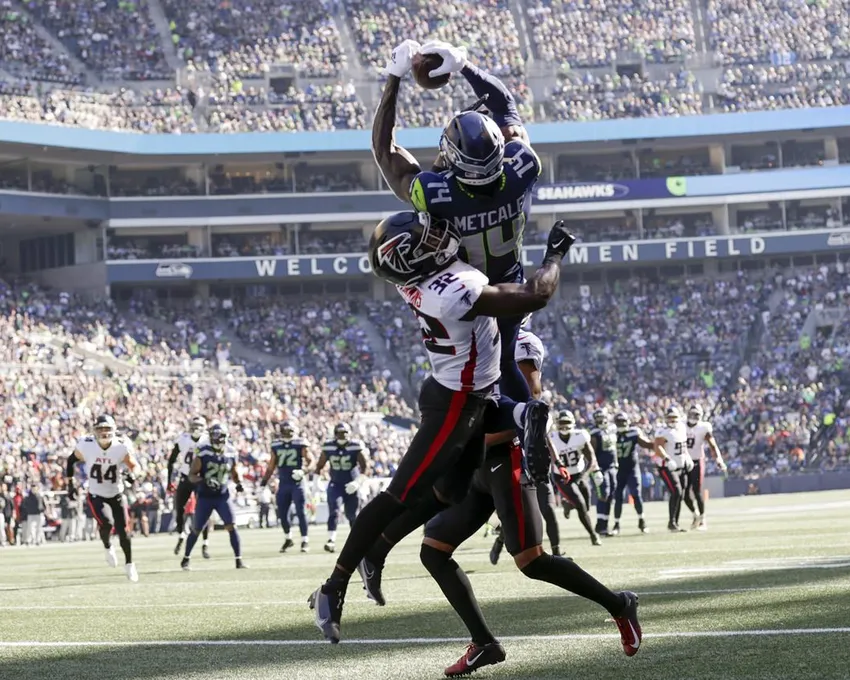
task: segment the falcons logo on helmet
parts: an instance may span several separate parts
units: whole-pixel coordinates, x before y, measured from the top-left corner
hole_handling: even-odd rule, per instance
[[[400,274],[410,274],[414,271],[404,257],[409,253],[411,247],[410,240],[410,234],[406,232],[400,234],[385,242],[378,250],[378,261],[380,265],[385,265]]]

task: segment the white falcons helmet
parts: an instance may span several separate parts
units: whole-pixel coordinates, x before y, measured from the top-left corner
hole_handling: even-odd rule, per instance
[[[192,438],[197,441],[204,433],[207,428],[207,420],[202,416],[194,416],[190,422],[189,432]]]
[[[568,410],[562,410],[558,412],[556,424],[559,434],[566,435],[570,434],[575,429],[576,421],[572,412]]]
[[[95,422],[94,427],[95,438],[100,446],[105,448],[111,445],[115,435],[117,428],[114,418],[111,415],[105,414],[98,417]]]
[[[674,406],[670,406],[667,410],[665,414],[665,420],[666,424],[670,427],[674,427],[678,425],[681,417],[678,407]]]
[[[694,404],[689,408],[687,418],[687,423],[692,426],[700,422],[703,418],[704,413],[702,407],[698,404]]]

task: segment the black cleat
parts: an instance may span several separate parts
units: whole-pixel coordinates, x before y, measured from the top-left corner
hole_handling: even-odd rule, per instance
[[[444,672],[446,677],[459,677],[469,675],[478,669],[486,666],[504,662],[506,657],[505,651],[501,644],[497,642],[493,642],[482,646],[473,643],[469,645],[464,655],[454,664],[446,668]]]
[[[334,553],[335,551],[335,542],[330,540],[328,540],[324,545],[324,550],[329,553]]]
[[[649,531],[649,530],[644,519],[640,518],[638,523],[638,527],[641,532],[645,534],[650,532]]]
[[[309,545],[308,541],[302,541],[301,545],[300,550],[303,553],[307,553],[309,550]]]
[[[562,553],[559,546],[552,546],[551,548],[551,552],[553,556],[562,556]]]
[[[500,534],[499,536],[497,536],[491,549],[489,555],[489,559],[492,565],[497,565],[502,551],[504,547],[504,541]]]
[[[235,561],[235,568],[238,569],[248,569],[249,567],[245,564],[244,563],[241,558],[237,558]]]
[[[383,566],[379,566],[364,558],[357,566],[357,570],[361,577],[368,599],[372,600],[379,606],[385,606],[386,602],[381,586]]]
[[[174,550],[174,555],[179,555],[184,542],[184,538],[180,537]]]
[[[620,533],[620,526],[619,522],[615,522],[615,523],[612,529],[607,532],[608,537],[609,536],[618,536]]]
[[[668,530],[672,533],[684,533],[688,530],[678,527],[680,526],[674,523],[669,523],[668,526]]]
[[[202,545],[202,557],[205,559],[210,559],[211,557],[209,550],[207,545]]]
[[[562,505],[564,515],[567,520],[569,519],[572,508],[572,506],[565,504]]]
[[[189,571],[191,570],[190,563],[190,558],[186,557],[184,557],[181,562],[181,568],[185,571]]]
[[[293,540],[290,538],[286,538],[284,543],[281,548],[279,552],[284,554],[287,550],[295,545]]]
[[[523,448],[530,467],[533,461],[549,461],[549,452],[547,434],[547,430],[549,415],[549,406],[543,402],[531,399],[526,405],[523,444]],[[545,465],[543,470],[548,470],[549,466]]]
[[[339,589],[327,583],[312,593],[308,601],[310,607],[315,613],[315,623],[326,639],[333,644],[338,644],[340,640],[340,624],[345,594],[344,589]]]

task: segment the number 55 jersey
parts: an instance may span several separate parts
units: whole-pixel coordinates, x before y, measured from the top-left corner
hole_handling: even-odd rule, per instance
[[[124,492],[124,485],[123,478],[120,472],[127,454],[133,454],[133,447],[130,441],[124,436],[116,435],[108,448],[103,449],[93,436],[87,436],[78,440],[75,448],[83,455],[88,478],[88,491],[92,495],[108,498],[116,496]]]

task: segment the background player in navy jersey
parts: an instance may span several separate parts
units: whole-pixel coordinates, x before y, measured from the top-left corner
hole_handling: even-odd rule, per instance
[[[602,474],[601,483],[596,485],[597,499],[597,518],[595,530],[600,535],[608,535],[608,525],[611,507],[616,486],[617,472],[617,455],[616,430],[610,422],[607,410],[601,407],[593,412],[594,426],[590,431],[591,441],[595,454],[597,463]]]
[[[615,417],[618,464],[615,497],[613,534],[618,534],[620,530],[620,520],[624,503],[626,498],[626,494],[631,494],[634,502],[634,507],[638,517],[638,527],[642,533],[649,533],[643,515],[643,503],[641,489],[641,472],[638,447],[652,451],[655,444],[643,434],[638,428],[631,425],[628,415],[623,412],[618,412]]]
[[[275,470],[279,472],[279,482],[276,498],[278,516],[285,534],[285,540],[280,550],[282,554],[295,545],[291,536],[291,526],[289,520],[289,508],[294,505],[301,537],[301,552],[307,552],[309,548],[308,527],[305,508],[306,504],[304,485],[304,478],[313,461],[305,441],[298,437],[294,425],[287,421],[280,425],[279,437],[271,442],[271,455],[266,472],[261,482],[262,487],[266,486]]]
[[[190,469],[190,481],[196,485],[197,503],[194,528],[188,537],[181,567],[185,570],[189,570],[191,553],[203,528],[210,519],[213,511],[217,512],[230,536],[230,541],[236,560],[236,569],[247,568],[242,560],[240,539],[234,520],[235,511],[230,495],[228,481],[232,480],[235,484],[237,493],[243,491],[240,476],[236,466],[236,452],[228,442],[228,431],[224,424],[214,421],[208,429],[208,437],[198,448]]]
[[[180,435],[174,444],[167,463],[168,493],[174,493],[174,505],[178,535],[178,542],[174,550],[175,555],[179,554],[186,536],[186,529],[185,508],[195,487],[189,480],[190,467],[201,438],[206,435],[207,421],[203,416],[194,416],[190,422],[189,430]],[[208,542],[209,526],[204,526],[203,533],[202,554],[205,559],[209,559]],[[178,470],[179,478],[177,485],[172,481],[175,464]]]
[[[394,50],[387,66],[388,79],[373,122],[372,147],[376,161],[386,181],[398,198],[412,204],[418,211],[449,220],[461,237],[461,258],[486,275],[491,285],[522,282],[521,248],[524,229],[530,213],[533,190],[542,170],[540,161],[531,147],[513,96],[501,81],[467,61],[465,50],[440,41],[429,42],[424,47],[411,40],[406,40]],[[420,53],[442,56],[443,66],[430,74],[460,73],[478,97],[486,96],[490,116],[472,111],[459,113],[450,120],[441,137],[439,164],[443,171],[423,171],[417,160],[394,140],[397,100],[401,79],[411,70],[413,55]],[[527,402],[532,396],[514,357],[515,343],[523,317],[502,317],[497,320],[502,341],[500,391],[518,402]]]
[[[321,456],[316,465],[315,473],[320,473],[327,462],[330,468],[330,480],[327,490],[327,499],[329,511],[328,524],[328,539],[323,549],[331,553],[335,552],[335,542],[338,520],[338,507],[341,500],[345,515],[350,525],[354,523],[359,507],[360,500],[358,492],[367,470],[366,446],[360,440],[351,440],[351,427],[346,423],[339,423],[334,430],[334,438],[323,442]]]

